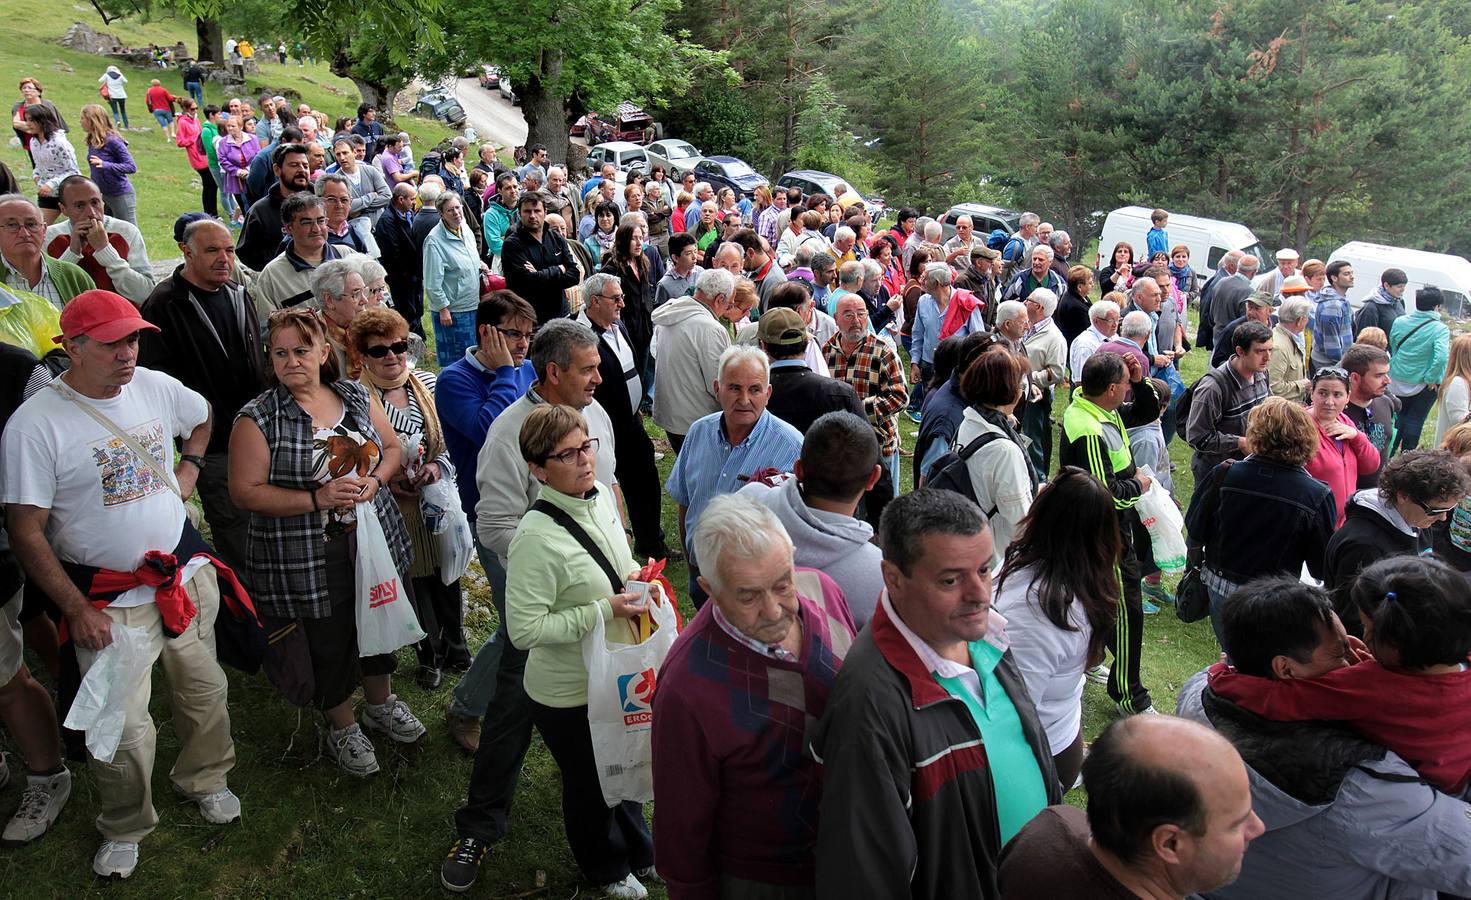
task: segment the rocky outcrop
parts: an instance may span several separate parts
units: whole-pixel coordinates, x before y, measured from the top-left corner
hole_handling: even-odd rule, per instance
[[[64,47],[86,53],[100,55],[117,53],[124,49],[121,41],[114,35],[96,32],[84,23],[76,22],[70,27],[61,41]]]

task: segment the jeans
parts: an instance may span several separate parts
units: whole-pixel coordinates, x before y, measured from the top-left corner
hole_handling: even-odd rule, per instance
[[[463,311],[451,310],[452,323],[447,326],[442,324],[437,311],[431,312],[436,343],[436,353],[438,362],[441,369],[465,357],[465,351],[477,343],[474,309]]]
[[[108,101],[115,123],[125,128],[130,127],[126,108],[126,98],[110,99]]]
[[[202,84],[196,81],[185,82],[184,86],[190,97],[194,99],[201,107],[204,105],[204,94]]]
[[[1416,394],[1401,397],[1402,405],[1398,420],[1398,428],[1391,453],[1395,453],[1418,448],[1426,419],[1437,398],[1437,392],[1426,386]]]
[[[884,458],[884,464],[888,471],[893,485],[893,495],[896,497],[902,493],[900,485],[901,465],[900,461],[901,457],[897,451],[889,455]]]
[[[921,410],[926,393],[926,387],[933,375],[933,363],[919,362],[920,378],[910,386],[910,396],[907,408],[908,412],[913,413]]]
[[[1206,588],[1209,599],[1209,611],[1211,626],[1215,635],[1218,645],[1224,649],[1220,611],[1228,595],[1219,593],[1207,584]]]
[[[137,222],[136,205],[136,194],[132,192],[119,195],[103,195],[104,205],[106,213],[116,218],[124,220],[136,226]]]
[[[492,595],[500,620],[496,633],[475,653],[471,666],[454,688],[449,707],[452,714],[465,717],[482,718],[487,715],[487,708],[496,691],[498,674],[503,656],[508,653],[521,653],[524,665],[524,653],[511,646],[505,632],[504,600],[506,585],[506,573],[497,556],[477,540],[476,551],[491,586]]]
[[[209,167],[210,174],[216,186],[215,190],[221,201],[227,219],[233,218],[236,208],[236,204],[233,196],[224,192],[222,187],[223,183],[222,173],[217,163]]]

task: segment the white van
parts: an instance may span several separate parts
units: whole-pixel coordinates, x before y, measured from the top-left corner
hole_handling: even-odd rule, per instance
[[[1243,224],[1192,216],[1171,212],[1166,229],[1172,247],[1183,244],[1190,249],[1190,263],[1200,284],[1213,273],[1226,252],[1239,249],[1266,261],[1266,251],[1252,231]],[[1147,260],[1147,233],[1153,227],[1150,218],[1153,209],[1139,206],[1129,206],[1114,210],[1107,215],[1099,242],[1097,269],[1110,263],[1114,247],[1120,242],[1128,242],[1134,249],[1136,262]]]
[[[1445,298],[1444,313],[1456,318],[1465,318],[1471,313],[1471,262],[1460,256],[1354,241],[1339,247],[1329,258],[1329,262],[1340,260],[1348,261],[1354,269],[1355,285],[1347,292],[1351,306],[1358,308],[1370,294],[1378,288],[1383,271],[1394,267],[1405,272],[1408,278],[1405,300],[1408,309],[1413,309],[1415,292],[1428,285],[1440,288]]]

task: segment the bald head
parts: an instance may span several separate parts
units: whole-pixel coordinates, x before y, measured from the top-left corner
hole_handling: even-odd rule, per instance
[[[1237,269],[1238,273],[1248,277],[1256,274],[1260,267],[1260,261],[1256,256],[1249,255],[1243,255],[1237,265]]]

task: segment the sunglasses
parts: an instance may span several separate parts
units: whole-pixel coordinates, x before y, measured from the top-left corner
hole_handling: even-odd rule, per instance
[[[389,344],[366,347],[363,352],[368,356],[378,359],[386,358],[391,353],[398,355],[406,355],[409,349],[409,343],[406,339]]]
[[[1435,517],[1447,515],[1453,512],[1457,507],[1454,505],[1449,507],[1439,508],[1432,507],[1425,503],[1419,501],[1415,501],[1427,516]]]
[[[1342,379],[1347,381],[1349,377],[1348,371],[1342,367],[1332,366],[1327,366],[1319,368],[1315,371],[1312,377],[1314,381],[1326,377],[1333,377]]]

